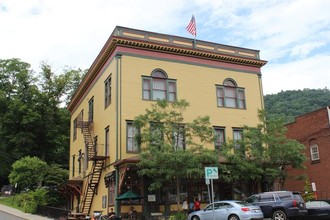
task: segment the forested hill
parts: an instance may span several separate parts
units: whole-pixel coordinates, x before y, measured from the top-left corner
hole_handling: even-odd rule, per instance
[[[295,117],[330,105],[330,90],[326,88],[322,89],[311,89],[283,91],[279,93],[270,95],[265,95],[264,99],[265,101],[265,107],[268,117],[283,117],[286,123],[293,122]]]

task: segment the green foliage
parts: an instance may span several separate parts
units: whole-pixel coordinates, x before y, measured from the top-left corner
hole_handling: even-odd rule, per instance
[[[22,160],[17,160],[12,166],[12,171],[9,175],[9,179],[11,184],[14,185],[17,183],[19,188],[22,189],[36,189],[44,179],[47,164],[43,161],[36,157],[30,157],[28,156],[21,159]]]
[[[187,216],[186,213],[182,212],[175,212],[175,213],[170,215],[169,220],[186,220]]]
[[[52,71],[51,67],[45,63],[41,63],[41,71],[37,78],[35,72],[30,69],[30,65],[18,59],[13,58],[5,60],[0,59],[0,167],[0,182],[7,182],[7,178],[13,162],[25,156],[35,156],[52,164],[56,163],[65,165],[68,169],[69,159],[69,149],[70,115],[67,109],[60,106],[66,104],[78,86],[85,72],[79,69],[72,69],[67,67],[56,74]]]
[[[19,194],[17,197],[17,202],[18,206],[22,207],[23,211],[29,213],[36,213],[38,205],[42,205],[41,206],[47,205],[47,196],[48,190],[44,188],[39,188],[34,191],[30,191],[26,193]]]
[[[30,190],[28,191],[36,189],[34,195],[24,195],[28,198],[21,199],[25,201],[30,201],[31,207],[32,209],[34,206],[32,201],[38,197],[39,205],[41,201],[45,201],[49,205],[62,205],[64,200],[63,196],[55,189],[62,184],[68,180],[68,171],[64,169],[59,165],[54,164],[48,165],[43,161],[36,157],[25,157],[20,160],[17,160],[13,165],[13,169],[9,176],[10,181],[13,185],[17,183],[19,189]],[[40,200],[38,196],[42,194],[43,200]],[[45,188],[40,188],[42,182],[43,187],[47,187],[46,191]],[[32,200],[29,198],[33,196]]]
[[[24,208],[18,205],[19,201],[18,197],[19,199],[19,194],[15,194],[9,197],[2,197],[0,200],[0,204],[6,205],[7,206],[12,207],[19,210],[24,211],[23,209]]]
[[[274,118],[278,118],[282,117],[286,123],[293,122],[295,117],[324,107],[329,105],[330,101],[330,90],[326,88],[322,89],[309,89],[286,91],[281,91],[280,93],[268,95],[264,96],[265,104],[265,108],[267,113],[267,117]]]
[[[309,201],[314,200],[315,198],[314,193],[313,193],[311,185],[309,180],[305,180],[304,191],[303,197],[306,202]]]
[[[305,159],[303,152],[304,146],[295,140],[287,139],[286,136],[286,130],[283,121],[275,119],[266,119],[264,112],[260,111],[259,114],[259,118],[260,122],[257,127],[244,127],[242,140],[238,141],[229,140],[222,149],[221,153],[228,159],[229,164],[227,167],[230,178],[226,179],[235,182],[243,182],[254,187],[258,183],[262,183],[265,188],[262,190],[270,190],[275,180],[279,179],[283,181],[286,179],[287,175],[285,170],[285,166],[291,165],[298,168],[303,168],[303,163]],[[246,194],[249,194],[256,190],[256,188],[252,189]]]
[[[180,202],[178,198],[179,188],[182,179],[187,178],[202,177],[204,172],[204,167],[206,164],[215,166],[217,163],[218,156],[215,152],[204,148],[203,144],[213,142],[213,129],[207,116],[199,117],[191,122],[184,121],[184,112],[190,104],[184,100],[181,100],[171,103],[165,100],[161,100],[154,104],[153,103],[150,109],[146,109],[146,113],[138,116],[134,119],[134,126],[140,130],[140,134],[136,138],[141,143],[142,149],[140,155],[140,161],[138,165],[140,169],[139,174],[148,177],[153,180],[148,190],[157,190],[169,186],[176,186],[177,196],[177,202]]]
[[[56,164],[51,164],[46,167],[45,174],[43,181],[43,185],[49,187],[54,188],[64,183],[68,180],[69,176],[68,170],[62,168],[60,165]]]

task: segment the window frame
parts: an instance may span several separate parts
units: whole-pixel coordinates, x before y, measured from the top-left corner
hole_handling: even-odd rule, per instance
[[[111,103],[111,95],[112,95],[111,91],[112,85],[111,86],[112,80],[112,74],[110,74],[104,82],[104,100],[105,108],[107,108]]]
[[[73,122],[73,140],[74,142],[77,138],[77,129],[78,125],[77,127],[78,123],[78,118],[76,117]]]
[[[164,141],[164,124],[160,122],[151,122],[149,123],[150,129],[150,145],[154,146],[155,147],[159,147],[158,141],[159,142],[161,146],[162,145]],[[153,133],[156,132],[161,132],[157,134],[155,134]]]
[[[135,138],[135,136],[140,134],[140,132],[138,128],[134,127],[133,122],[134,121],[127,120],[126,123],[126,152],[129,153],[139,153],[140,151],[140,145]],[[133,134],[134,133],[132,137],[129,137],[129,131],[130,125],[132,129],[135,129],[135,133],[133,130]],[[129,144],[130,141],[131,143],[131,148],[133,149],[130,149]]]
[[[243,129],[241,128],[233,128],[233,141],[235,142],[234,149],[235,150],[240,150],[241,148],[241,146],[235,143],[238,141],[242,140],[243,138]],[[237,131],[240,135],[240,138],[239,139],[235,138],[235,134]]]
[[[227,108],[242,109],[246,109],[246,103],[245,88],[239,87],[237,85],[236,81],[230,78],[226,78],[228,79],[225,79],[222,85],[220,85],[216,84],[216,91],[217,107]]]
[[[148,100],[155,101],[162,98],[156,98],[156,93],[160,93],[163,92],[164,99],[165,99],[170,102],[173,102],[177,100],[177,83],[176,79],[169,79],[165,71],[161,69],[156,69],[154,70],[153,70],[150,76],[142,76],[142,100]],[[164,87],[156,89],[155,86],[158,81],[158,85],[164,84]]]
[[[185,125],[183,124],[177,124],[173,126],[172,138],[173,142],[173,146],[175,150],[185,150],[186,148],[185,128]],[[179,138],[176,138],[177,137]]]
[[[88,120],[89,122],[93,122],[94,118],[94,95],[88,102],[88,111],[89,109],[88,114]]]
[[[320,159],[320,155],[318,145],[314,143],[315,144],[311,144],[309,147],[310,151],[310,157],[312,162],[319,161]],[[313,150],[315,150],[316,149],[315,153]]]
[[[109,154],[110,148],[110,128],[108,125],[105,129],[105,147],[104,152],[105,156],[110,156],[110,152]]]
[[[223,145],[226,141],[225,132],[225,127],[215,126],[214,129],[214,147],[216,151],[219,151]],[[219,140],[220,144],[217,144],[217,131],[221,131],[222,135],[222,141],[220,139],[220,142]],[[221,135],[219,136],[220,138],[221,136]]]

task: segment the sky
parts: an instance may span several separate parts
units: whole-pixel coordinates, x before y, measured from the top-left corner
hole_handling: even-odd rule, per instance
[[[330,88],[330,0],[116,0],[0,0],[0,59],[18,58],[22,61],[29,63],[35,72],[40,72],[40,63],[45,62],[51,66],[53,71],[60,73],[63,68],[67,67],[88,69],[95,59],[116,26],[120,26],[182,37],[193,38],[185,29],[194,13],[197,24],[197,40],[206,41],[259,50],[261,59],[269,62],[261,69],[264,94],[275,94],[282,91],[293,90]]]

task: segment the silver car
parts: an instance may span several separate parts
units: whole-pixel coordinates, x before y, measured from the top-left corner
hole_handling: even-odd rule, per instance
[[[214,209],[212,204],[210,204],[203,209],[202,210],[193,212],[188,215],[187,220],[253,220],[262,220],[264,217],[262,212],[259,206],[256,206],[242,201],[232,200],[226,200],[222,201],[214,202]]]

